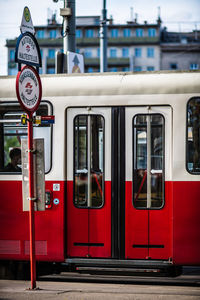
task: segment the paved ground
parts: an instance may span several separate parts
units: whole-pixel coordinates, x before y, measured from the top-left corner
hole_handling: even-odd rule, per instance
[[[116,276],[105,276],[85,275],[81,276],[78,274],[63,273],[59,275],[43,276],[40,281],[37,281],[37,290],[29,290],[31,285],[29,281],[0,280],[0,300],[25,300],[23,299],[31,300],[35,299],[40,300],[62,299],[71,300],[96,300],[105,299],[127,300],[131,299],[136,300],[186,300],[200,300],[200,272],[186,272],[185,274],[175,278],[151,277],[141,277],[143,276],[126,277],[120,278]]]
[[[30,282],[18,281],[6,281],[2,280],[0,283],[1,290],[0,295],[1,300],[7,299],[11,300],[16,299],[55,299],[82,300],[86,299],[90,300],[97,299],[121,299],[125,300],[132,299],[136,300],[143,299],[155,299],[170,300],[174,299],[181,300],[200,300],[200,288],[198,287],[171,286],[155,285],[142,285],[118,284],[86,283],[60,282],[38,282],[37,285],[40,289],[32,291],[28,290],[30,286]]]

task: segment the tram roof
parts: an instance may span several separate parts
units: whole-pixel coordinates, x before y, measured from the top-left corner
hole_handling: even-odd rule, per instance
[[[75,74],[55,74],[41,75],[42,85],[42,91],[43,97],[69,96],[116,95],[131,95],[154,94],[171,94],[200,93],[200,71],[157,71],[153,72],[145,72],[135,73],[129,72],[113,73],[107,72],[109,73]],[[15,84],[16,76],[0,76],[0,98],[16,98]]]

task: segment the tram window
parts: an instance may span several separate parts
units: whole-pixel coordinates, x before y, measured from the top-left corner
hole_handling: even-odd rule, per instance
[[[133,162],[133,204],[136,208],[145,209],[150,209],[159,208],[163,207],[164,203],[164,142],[164,119],[162,115],[158,114],[153,114],[151,115],[136,115],[133,119],[133,151],[134,155]]]
[[[186,152],[187,154],[186,158],[187,162],[186,163],[187,169],[190,173],[195,174],[200,174],[200,98],[193,98],[188,102],[187,109],[187,150]]]
[[[21,116],[24,112],[22,111],[18,103],[4,103],[0,105],[0,172],[7,174],[13,173],[17,174],[21,174],[21,170],[20,159],[14,169],[12,167],[8,167],[11,162],[12,150],[16,148],[17,149],[21,149],[21,138],[27,138],[27,126],[21,124]],[[34,125],[33,130],[33,138],[44,138],[45,152],[45,171],[46,173],[50,170],[51,166],[51,125],[47,124],[43,125]],[[39,116],[51,114],[51,109],[50,104],[41,104],[35,114]]]
[[[80,207],[89,208],[98,208],[102,207],[103,203],[104,185],[104,120],[102,116],[96,115],[80,115],[75,117],[74,122],[74,190],[74,200],[75,206]]]

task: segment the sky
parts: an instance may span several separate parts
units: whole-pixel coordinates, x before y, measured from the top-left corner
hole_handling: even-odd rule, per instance
[[[123,24],[132,19],[131,18],[132,13],[135,19],[135,14],[137,14],[138,23],[143,23],[145,20],[149,23],[155,23],[158,15],[158,7],[160,7],[160,15],[164,26],[173,31],[188,31],[196,29],[200,30],[200,0],[107,0],[107,17],[113,16],[114,23]],[[56,3],[51,0],[0,0],[0,75],[7,75],[7,48],[5,47],[6,39],[12,39],[18,37],[20,34],[20,26],[24,7],[28,6],[30,10],[33,23],[34,26],[39,25],[46,25],[48,16],[52,13],[57,13],[57,20],[61,23],[63,19],[59,16],[60,10],[64,4],[64,0],[60,0]],[[102,10],[103,0],[76,0],[76,15],[81,16],[100,15]]]

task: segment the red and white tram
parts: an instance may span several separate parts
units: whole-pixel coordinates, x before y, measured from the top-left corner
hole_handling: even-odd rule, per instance
[[[35,212],[36,256],[37,261],[60,262],[75,266],[107,266],[116,267],[150,266],[159,267],[171,265],[200,265],[200,72],[155,72],[136,74],[128,73],[80,75],[42,75],[43,97],[36,115],[55,115],[55,123],[34,126],[34,137],[41,137],[45,139],[45,181],[48,204],[45,211]],[[16,99],[15,77],[0,77],[0,259],[12,261],[29,261],[29,227],[28,212],[22,212],[22,176],[19,169],[15,172],[6,169],[9,159],[9,150],[20,147],[21,138],[27,136],[27,127],[20,124],[21,109]]]

